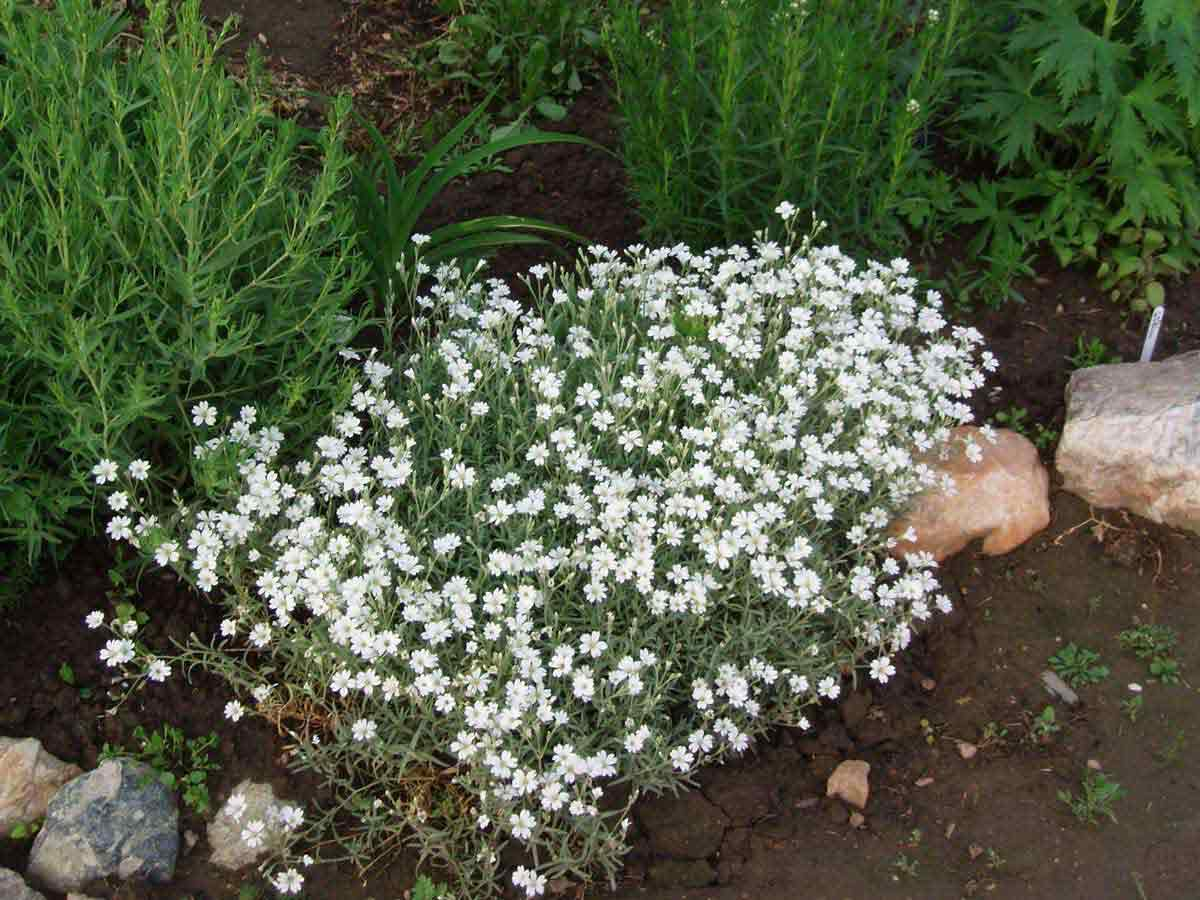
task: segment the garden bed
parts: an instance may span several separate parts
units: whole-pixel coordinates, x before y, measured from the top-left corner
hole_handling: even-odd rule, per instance
[[[987,559],[972,546],[943,565],[941,577],[958,608],[935,621],[898,662],[901,677],[826,710],[809,733],[779,730],[734,764],[700,774],[700,799],[669,801],[704,813],[691,835],[698,845],[718,847],[697,860],[685,844],[663,840],[671,810],[640,815],[618,894],[595,889],[587,897],[735,898],[848,897],[1193,897],[1200,872],[1193,850],[1200,837],[1200,775],[1188,752],[1200,735],[1200,709],[1191,679],[1200,666],[1199,539],[1114,511],[1099,511],[1052,487],[1053,520],[1044,532],[1008,556]],[[219,768],[208,781],[217,803],[243,778],[271,781],[281,797],[308,801],[320,787],[286,770],[287,741],[261,719],[229,723],[222,711],[231,696],[221,682],[206,676],[147,686],[114,717],[103,717],[108,672],[96,657],[101,641],[81,625],[86,614],[107,604],[113,551],[95,540],[78,546],[58,574],[46,574],[0,638],[0,734],[38,737],[51,753],[90,769],[106,743],[132,745],[133,728],[172,724],[190,736],[217,732]],[[955,317],[980,329],[1002,365],[975,401],[978,420],[1016,419],[1031,436],[1061,429],[1070,360],[1095,339],[1128,361],[1140,353],[1144,321],[1105,299],[1087,276],[1040,261],[1037,277],[1021,285],[1026,303],[953,310]],[[406,94],[381,46],[427,35],[438,19],[425,3],[313,3],[277,19],[259,4],[205,3],[209,15],[245,12],[244,41],[258,39],[281,83],[325,91],[356,86],[376,121],[385,127],[421,103]],[[637,242],[637,225],[617,161],[591,149],[565,144],[514,151],[505,161],[513,173],[483,175],[440,194],[423,227],[494,213],[544,217],[614,248]],[[169,575],[150,572],[138,589],[139,606],[150,614],[147,643],[214,633],[220,613]],[[168,888],[94,886],[97,896],[233,899],[244,882],[207,866],[203,818],[184,810],[183,826],[200,837]],[[318,867],[309,873],[304,896],[315,898],[401,897],[413,884],[415,859],[402,855],[359,878],[351,867]],[[1080,690],[1081,703],[1069,708],[1048,695],[1038,679],[1051,656],[1068,643],[1096,650],[1111,673]],[[1157,358],[1200,348],[1200,274],[1169,285]],[[1184,680],[1160,685],[1117,637],[1136,622],[1169,625],[1182,637],[1175,653]],[[847,810],[824,799],[825,777],[846,757],[870,761],[872,794],[859,828],[847,822]],[[1113,822],[1082,824],[1058,792],[1079,793],[1090,762],[1124,789]],[[593,83],[578,97],[567,118],[550,126],[613,146],[615,135],[606,87]],[[962,248],[954,241],[913,262],[923,275],[936,280]],[[500,254],[490,272],[512,278],[545,254],[521,249]],[[21,870],[29,842],[0,840],[0,864]],[[1141,712],[1132,717],[1130,682],[1143,685]]]

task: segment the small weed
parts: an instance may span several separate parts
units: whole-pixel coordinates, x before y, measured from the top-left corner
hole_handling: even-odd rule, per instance
[[[1182,729],[1176,729],[1171,738],[1156,752],[1155,756],[1163,766],[1170,766],[1178,764],[1187,745],[1186,732]]]
[[[1089,616],[1095,615],[1101,608],[1103,601],[1103,597],[1100,595],[1094,595],[1088,599],[1087,603]]]
[[[29,822],[19,822],[12,827],[8,835],[9,839],[16,841],[30,840],[34,838],[42,826],[42,820],[36,820]]]
[[[980,750],[993,746],[1007,743],[1008,729],[1003,725],[992,721],[985,724],[981,732],[979,743]]]
[[[1040,714],[1034,717],[1027,715],[1028,738],[1032,743],[1043,744],[1047,743],[1063,728],[1056,720],[1055,707],[1047,705]]]
[[[1077,819],[1088,824],[1097,824],[1099,817],[1106,817],[1116,824],[1117,820],[1112,807],[1113,802],[1126,793],[1119,783],[1109,780],[1103,773],[1089,770],[1084,776],[1081,782],[1082,793],[1077,797],[1070,791],[1063,790],[1058,792],[1058,798],[1068,805]]]
[[[1094,337],[1086,343],[1083,336],[1078,336],[1076,342],[1074,353],[1066,357],[1072,369],[1081,369],[1101,365],[1120,362],[1121,358],[1110,350],[1101,339]]]
[[[1045,451],[1058,442],[1061,433],[1056,429],[1047,428],[1040,423],[1035,423],[1034,428],[1034,432],[1031,439],[1037,449],[1041,451]]]
[[[1100,656],[1094,651],[1070,643],[1049,658],[1049,663],[1053,670],[1069,684],[1076,688],[1086,685],[1100,682],[1110,674],[1109,667],[1099,664]]]
[[[1122,631],[1118,636],[1118,640],[1123,648],[1131,651],[1140,659],[1148,662],[1149,675],[1154,679],[1164,684],[1178,684],[1181,679],[1179,662],[1170,655],[1172,650],[1178,644],[1178,636],[1175,630],[1169,626],[1137,623],[1134,627]]]
[[[73,669],[67,662],[63,662],[58,669],[58,675],[61,681],[68,686],[77,689],[81,699],[86,700],[90,699],[93,693],[92,689],[85,686],[79,687]]]
[[[1122,647],[1132,652],[1140,659],[1145,660],[1168,655],[1177,643],[1178,637],[1174,629],[1166,625],[1139,624],[1118,634],[1118,640]]]
[[[250,883],[243,883],[239,888],[237,896],[238,900],[258,900],[263,896],[263,891],[258,885]]]
[[[1181,680],[1179,663],[1171,657],[1156,657],[1150,662],[1149,669],[1151,678],[1165,684],[1178,684]]]
[[[435,884],[427,875],[419,875],[410,894],[410,900],[438,900],[444,896],[448,889],[447,884]]]
[[[129,753],[119,746],[104,745],[99,758],[129,757],[145,762],[159,773],[159,780],[168,789],[180,791],[185,804],[199,815],[205,815],[211,805],[206,781],[208,773],[219,769],[218,763],[209,759],[209,751],[215,748],[219,740],[215,733],[187,740],[181,730],[168,724],[155,731],[148,732],[141,726],[135,727],[133,735],[140,745],[138,753]]]
[[[1028,413],[1025,408],[1013,405],[996,413],[994,417],[997,423],[1023,435],[1028,435]]]
[[[917,860],[908,856],[903,853],[899,853],[893,863],[893,870],[894,868],[893,880],[899,881],[902,876],[907,878],[914,879],[918,876],[918,870],[919,864]]]
[[[990,870],[997,871],[1005,867],[1006,861],[998,851],[994,848],[986,848],[986,854],[987,860],[986,865]]]
[[[1131,723],[1136,723],[1143,709],[1144,703],[1144,698],[1142,694],[1137,694],[1121,702],[1121,711]]]

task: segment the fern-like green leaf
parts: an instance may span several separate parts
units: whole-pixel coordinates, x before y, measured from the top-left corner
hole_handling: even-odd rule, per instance
[[[1148,47],[1161,45],[1174,79],[1174,94],[1186,103],[1189,123],[1193,127],[1200,122],[1200,9],[1194,0],[1143,0],[1141,25],[1138,34],[1138,42]]]
[[[994,61],[1003,79],[1003,83],[989,82],[994,85],[991,89],[981,91],[977,100],[960,114],[962,119],[984,123],[989,132],[994,134],[999,145],[998,162],[1001,168],[1008,167],[1020,158],[1034,164],[1039,161],[1038,140],[1042,133],[1057,136],[1061,134],[1062,111],[1054,100],[1040,95],[1036,92],[1036,79],[1032,70],[1001,58]]]
[[[1098,34],[1081,22],[1076,10],[1078,3],[1056,3],[1052,4],[1028,4],[1024,7],[1031,15],[1015,30],[1008,47],[1018,57],[1023,51],[1032,51],[1035,57],[1034,82],[1053,79],[1061,104],[1068,106],[1082,92],[1089,90],[1095,85],[1102,99],[1112,98],[1117,92],[1120,67],[1132,57],[1129,47]]]

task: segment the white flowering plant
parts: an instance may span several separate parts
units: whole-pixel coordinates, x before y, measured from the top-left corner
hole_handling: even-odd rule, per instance
[[[252,429],[243,414],[199,449],[214,471],[210,506],[184,509],[136,529],[137,488],[105,461],[96,470],[125,494],[109,528],[226,606],[219,636],[183,648],[177,662],[219,671],[239,694],[227,715],[262,714],[292,737],[295,765],[327,777],[337,800],[293,832],[297,848],[324,829],[360,864],[407,842],[449,867],[463,897],[488,896],[506,882],[536,897],[551,879],[613,876],[625,851],[630,809],[641,793],[678,789],[701,766],[744,751],[772,724],[808,727],[807,709],[838,697],[845,679],[861,670],[885,683],[918,623],[949,607],[925,555],[895,558],[888,524],[915,494],[939,482],[922,457],[971,416],[965,401],[995,363],[975,330],[947,325],[935,292],[920,294],[904,260],[863,266],[795,231],[795,209],[783,203],[786,239],[707,251],[589,248],[573,273],[535,265],[527,282],[535,302],[527,311],[501,282],[418,264],[406,282],[420,316],[409,351],[393,359],[361,358],[354,393],[306,458],[283,465],[276,436]],[[141,666],[123,652],[109,658],[118,666]],[[429,273],[433,287],[418,297],[417,279]]]

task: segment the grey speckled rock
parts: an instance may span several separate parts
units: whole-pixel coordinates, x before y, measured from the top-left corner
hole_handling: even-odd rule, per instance
[[[20,875],[13,871],[5,868],[0,868],[0,900],[45,900],[43,895],[28,887]]]
[[[27,876],[31,883],[62,893],[78,890],[89,881],[114,875],[122,879],[144,879],[162,884],[172,879],[179,849],[178,812],[173,795],[155,779],[154,770],[133,760],[107,760],[93,771],[74,780],[59,791],[50,803],[45,823],[32,846]]]

